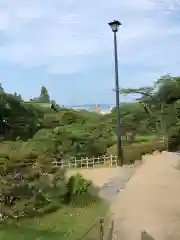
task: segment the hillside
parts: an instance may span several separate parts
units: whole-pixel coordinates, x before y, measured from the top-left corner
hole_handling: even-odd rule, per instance
[[[116,131],[117,109],[113,109],[111,113],[104,115],[84,110],[76,111],[72,109],[61,108],[55,101],[50,99],[47,89],[43,86],[39,97],[31,99],[28,103],[24,101],[22,96],[14,93],[8,93],[1,89],[0,94],[0,162],[1,172],[0,177],[1,183],[0,190],[1,212],[1,220],[4,224],[2,230],[0,228],[0,240],[5,236],[11,239],[12,234],[18,238],[26,236],[33,240],[42,235],[45,239],[49,236],[56,239],[51,230],[51,223],[54,232],[60,233],[68,231],[68,225],[72,225],[70,229],[70,234],[64,239],[72,239],[88,229],[90,222],[102,215],[102,211],[107,212],[99,206],[103,206],[103,201],[99,196],[99,189],[90,181],[92,177],[83,170],[82,175],[76,174],[67,179],[67,170],[62,163],[73,163],[74,159],[88,158],[99,159],[96,157],[106,155],[106,159],[110,159],[113,154],[115,158],[117,151],[116,140]],[[133,102],[120,105],[122,146],[124,159],[123,164],[132,164],[137,160],[141,160],[144,154],[150,154],[156,150],[161,151],[166,149],[173,150],[178,150],[180,145],[180,86],[178,77],[172,77],[168,75],[161,78],[151,87],[136,89],[122,89],[120,94],[127,94],[136,93],[140,94],[140,98]],[[95,185],[100,185],[98,179],[110,181],[110,171],[94,169],[97,175]],[[83,225],[81,230],[77,228],[77,218],[80,214]],[[99,164],[97,160],[95,167],[103,168],[108,166],[106,162]],[[111,169],[112,179],[117,173],[118,169]],[[34,229],[33,237],[30,229]],[[23,234],[19,229],[25,229]],[[82,167],[77,164],[77,168]],[[104,172],[108,173],[106,177]]]

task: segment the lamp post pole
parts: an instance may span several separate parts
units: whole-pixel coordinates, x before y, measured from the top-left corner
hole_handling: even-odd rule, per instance
[[[120,165],[122,166],[124,162],[123,156],[122,145],[121,137],[120,120],[120,105],[119,94],[120,96],[119,89],[119,83],[118,66],[118,62],[117,45],[117,36],[116,34],[118,30],[118,27],[122,24],[118,21],[114,21],[108,24],[111,26],[111,27],[114,34],[114,50],[115,68],[115,85],[116,99],[116,103],[117,121],[116,127],[117,141],[117,149],[118,165]]]

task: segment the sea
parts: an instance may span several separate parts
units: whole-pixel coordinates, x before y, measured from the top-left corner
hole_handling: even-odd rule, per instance
[[[88,111],[92,111],[97,105],[100,109],[100,111],[105,111],[111,108],[115,107],[115,104],[86,104],[82,105],[76,105],[78,106],[72,105],[73,106],[69,105],[67,106],[66,104],[64,107],[76,109],[84,109]]]

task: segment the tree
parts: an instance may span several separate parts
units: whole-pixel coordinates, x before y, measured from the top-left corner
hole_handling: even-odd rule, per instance
[[[108,147],[113,145],[114,132],[111,128],[111,124],[102,116],[98,114],[85,111],[76,111],[71,109],[59,108],[57,112],[49,108],[44,108],[43,104],[39,104],[40,100],[25,102],[19,98],[17,93],[12,94],[8,94],[0,90],[0,120],[3,125],[10,126],[10,134],[8,135],[2,132],[4,142],[1,142],[0,163],[0,197],[1,213],[3,217],[14,218],[30,217],[46,213],[60,207],[64,202],[64,198],[67,194],[67,183],[65,175],[60,166],[61,163],[69,160],[73,161],[71,157],[91,157],[105,154]],[[41,94],[41,100],[47,98],[48,92],[42,89]],[[58,167],[54,167],[54,161],[58,161]],[[55,105],[57,103],[51,102]],[[46,102],[43,100],[42,103]]]
[[[8,94],[4,92],[0,92],[0,117],[1,129],[5,122],[6,122],[10,128],[10,132],[5,132],[8,134],[4,134],[1,130],[1,135],[3,133],[4,140],[5,139],[16,139],[18,136],[23,139],[28,139],[28,138],[33,136],[35,132],[39,129],[42,121],[43,115],[43,113],[32,105],[33,104],[24,104],[26,103],[20,101],[17,97],[11,94]]]
[[[145,112],[143,106],[137,101],[135,102],[131,102],[120,105],[120,109],[121,123],[121,134],[123,138],[124,141],[127,142],[133,141],[136,136],[136,134],[140,133],[144,134],[143,135],[147,133],[147,128],[142,124],[145,119],[146,121],[148,117],[149,118],[148,114]],[[115,108],[114,108],[111,113],[103,116],[102,118],[106,123],[106,130],[108,130],[112,133],[116,134],[117,109]]]
[[[13,94],[14,96],[15,97],[20,101],[22,102],[23,100],[21,95],[16,93],[16,92]]]
[[[60,108],[60,105],[56,103],[56,101],[55,100],[51,100],[51,109],[52,109],[57,112]]]
[[[47,89],[45,88],[47,87],[42,86],[40,96],[38,100],[40,101],[38,102],[46,103],[50,103],[50,97]]]
[[[4,91],[4,90],[1,83],[0,84],[0,91]]]
[[[120,93],[123,94],[129,94],[131,93],[136,94],[140,94],[141,96],[138,100],[139,104],[142,104],[146,113],[148,114],[149,118],[146,119],[146,123],[148,127],[152,130],[156,131],[159,135],[163,136],[163,138],[167,140],[169,133],[171,125],[172,127],[175,123],[176,125],[177,117],[175,103],[180,96],[180,88],[175,80],[175,78],[173,78],[169,75],[165,75],[160,78],[160,79],[156,81],[153,87],[145,87],[137,89],[122,89]]]

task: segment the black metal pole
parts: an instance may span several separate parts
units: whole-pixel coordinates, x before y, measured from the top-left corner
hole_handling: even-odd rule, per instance
[[[118,64],[117,47],[117,41],[116,32],[114,32],[114,47],[115,65],[115,86],[116,98],[116,102],[117,120],[116,130],[117,138],[117,149],[118,165],[123,165],[123,156],[122,145],[120,127],[120,105],[119,94],[120,96],[119,89],[119,83],[118,68]]]

